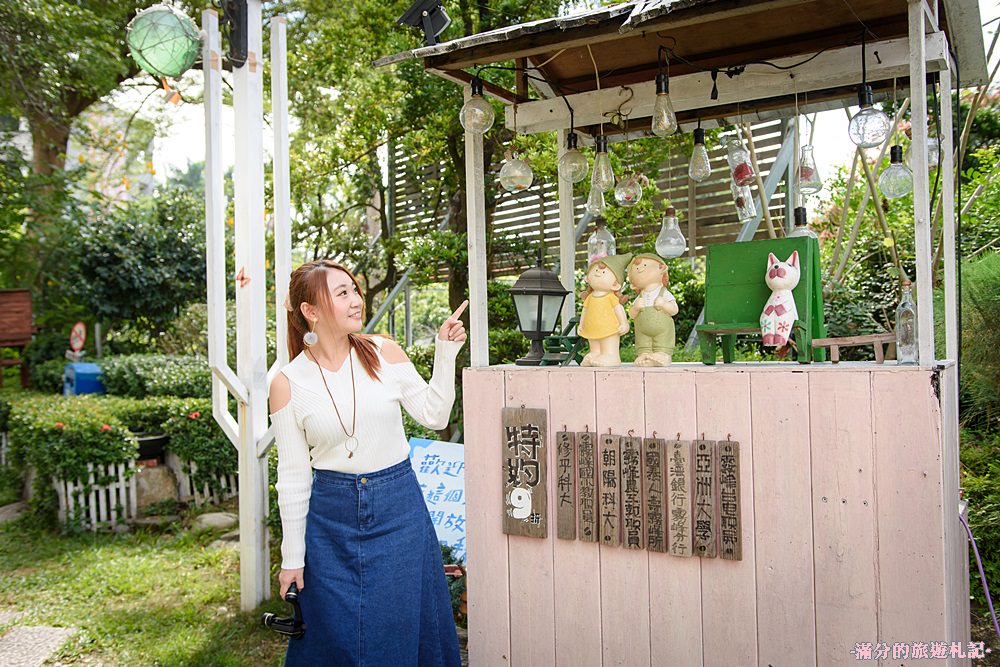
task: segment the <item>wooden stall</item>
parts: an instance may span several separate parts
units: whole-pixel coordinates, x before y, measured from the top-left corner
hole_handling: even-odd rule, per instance
[[[969,641],[967,549],[958,508],[958,464],[954,415],[956,366],[915,367],[846,362],[792,367],[783,364],[677,365],[667,368],[637,369],[491,367],[465,370],[464,380],[469,576],[469,653],[471,665],[624,665],[787,666],[855,664],[856,644],[885,644]],[[560,538],[557,530],[560,490],[556,445],[562,431],[609,433],[648,438],[739,442],[739,503],[741,560],[685,555],[612,543]],[[549,450],[546,482],[547,534],[542,538],[504,534],[503,407],[545,409]],[[967,660],[949,657],[945,664],[968,664]],[[647,506],[649,486],[644,483],[642,503]]]

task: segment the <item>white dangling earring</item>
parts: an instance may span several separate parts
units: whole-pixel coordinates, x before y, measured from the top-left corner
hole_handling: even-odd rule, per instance
[[[313,329],[316,322],[310,321],[310,331],[304,334],[303,339],[303,344],[307,347],[312,347],[318,343],[318,335]]]

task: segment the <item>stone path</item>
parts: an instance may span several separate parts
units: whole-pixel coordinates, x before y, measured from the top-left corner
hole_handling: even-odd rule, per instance
[[[23,501],[19,501],[2,507],[0,507],[0,523],[4,523],[15,520],[23,514],[27,507],[27,503]]]
[[[76,629],[38,626],[15,626],[0,638],[0,667],[39,667],[72,636],[76,633]]]

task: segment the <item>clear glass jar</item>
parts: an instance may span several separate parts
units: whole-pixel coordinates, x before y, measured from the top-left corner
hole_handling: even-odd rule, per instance
[[[744,146],[741,140],[736,137],[732,137],[726,145],[727,153],[727,160],[731,173],[733,182],[738,186],[749,186],[755,181],[755,173],[753,169],[749,152]]]
[[[595,219],[595,228],[588,239],[587,243],[588,265],[593,262],[604,257],[616,254],[616,240],[606,227],[606,222],[601,216]]]
[[[918,359],[916,310],[912,294],[910,281],[904,280],[901,285],[901,299],[896,311],[896,325],[895,329],[897,364],[918,364]]]
[[[799,192],[803,194],[814,194],[818,192],[822,189],[823,184],[818,171],[813,151],[813,146],[808,144],[801,147],[801,153],[799,163]]]
[[[516,192],[524,190],[531,186],[533,179],[533,172],[529,165],[524,161],[516,157],[511,157],[502,165],[499,175],[499,180],[502,187],[509,192]]]
[[[737,212],[738,220],[742,222],[752,219],[757,215],[757,211],[752,192],[749,186],[738,186],[732,181],[730,185],[734,203]]]
[[[666,209],[662,221],[661,228],[655,242],[655,249],[658,255],[666,259],[680,257],[686,249],[686,240],[681,231],[675,208],[671,206]]]
[[[641,183],[641,179],[637,174],[633,173],[627,178],[620,181],[614,190],[614,195],[617,202],[620,206],[629,207],[635,206],[642,199],[643,191]]]

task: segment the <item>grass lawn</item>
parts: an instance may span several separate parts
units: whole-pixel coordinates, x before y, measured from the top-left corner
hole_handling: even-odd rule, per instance
[[[265,610],[285,612],[285,603],[272,601],[251,613],[239,612],[239,548],[210,548],[216,533],[192,534],[178,526],[172,531],[157,533],[141,531],[125,535],[97,534],[61,537],[51,533],[26,529],[21,522],[0,526],[0,610],[27,612],[16,624],[76,627],[81,630],[56,657],[55,663],[69,665],[188,666],[192,667],[266,665],[282,665],[285,642],[260,624],[260,614]],[[0,626],[0,635],[9,628]]]

